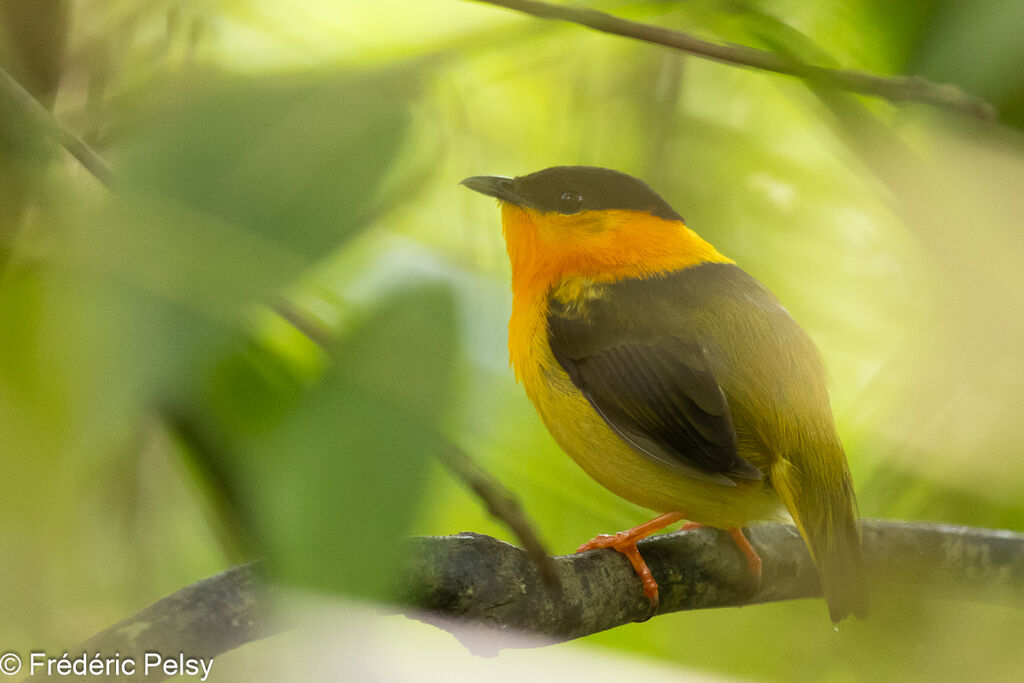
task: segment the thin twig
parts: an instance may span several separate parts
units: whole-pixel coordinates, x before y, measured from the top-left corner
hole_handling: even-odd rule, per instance
[[[271,308],[275,313],[323,351],[331,353],[336,341],[333,331],[325,324],[287,298],[282,296],[271,304]]]
[[[0,68],[0,95],[4,95],[7,100],[15,106],[36,126],[43,130],[47,136],[63,147],[95,177],[106,186],[110,186],[113,181],[113,174],[104,160],[83,140],[58,122],[51,112],[6,71]]]
[[[502,483],[481,467],[462,450],[453,446],[446,449],[440,456],[442,462],[452,474],[471,490],[485,505],[489,513],[506,524],[522,545],[527,555],[540,571],[541,578],[546,585],[553,587],[559,587],[559,578],[554,562],[536,533],[529,519],[523,510],[519,501]]]
[[[532,0],[474,0],[543,18],[571,22],[599,31],[662,45],[719,62],[740,65],[792,76],[852,92],[884,98],[896,102],[919,102],[944,108],[984,120],[994,120],[998,114],[991,104],[969,94],[953,84],[937,84],[918,76],[885,77],[852,70],[832,69],[808,64],[768,51],[735,44],[720,44],[704,40],[689,34],[654,25],[631,21],[592,9],[571,7]]]

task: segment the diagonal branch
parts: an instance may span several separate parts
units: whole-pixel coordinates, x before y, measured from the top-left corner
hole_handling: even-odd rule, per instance
[[[103,184],[109,186],[113,180],[112,172],[106,163],[85,141],[60,124],[50,111],[4,69],[0,68],[0,101],[5,100],[19,110],[34,125],[41,129],[47,136],[63,147]]]
[[[474,0],[543,18],[571,22],[602,32],[636,39],[669,47],[711,60],[793,76],[812,82],[851,92],[883,98],[895,102],[920,102],[984,120],[994,120],[998,114],[990,103],[969,94],[953,84],[937,84],[919,76],[884,77],[853,70],[832,69],[804,63],[773,52],[741,45],[713,43],[692,35],[658,26],[627,20],[596,10],[559,5],[533,0]]]

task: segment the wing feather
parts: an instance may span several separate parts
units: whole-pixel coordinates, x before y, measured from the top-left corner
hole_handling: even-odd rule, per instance
[[[554,356],[576,386],[614,431],[637,449],[660,462],[687,470],[696,475],[731,486],[735,479],[758,480],[763,476],[760,470],[738,454],[736,433],[726,396],[711,369],[705,348],[695,339],[689,339],[666,324],[665,329],[640,332],[624,312],[617,311],[613,292],[589,306],[599,308],[588,316],[571,315],[554,300],[549,317],[549,341]],[[628,315],[641,315],[642,311],[631,310]]]

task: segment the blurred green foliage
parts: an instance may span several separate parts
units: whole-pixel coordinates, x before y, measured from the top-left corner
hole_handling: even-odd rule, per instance
[[[1014,3],[717,0],[590,3],[595,7],[706,37],[784,51],[818,63],[953,82],[999,106],[1002,123],[984,126],[920,106],[901,106],[809,88],[798,81],[689,58],[662,49],[472,3],[389,0],[374,3],[154,0],[139,3],[53,2],[30,31],[20,15],[0,9],[1,60],[111,163],[118,181],[110,193],[6,108],[0,116],[0,486],[5,521],[0,526],[0,651],[61,650],[168,592],[250,556],[265,556],[275,580],[304,589],[382,600],[391,594],[397,539],[408,533],[507,532],[430,457],[448,442],[459,444],[517,493],[553,552],[567,552],[596,533],[632,526],[648,515],[594,484],[553,445],[506,365],[507,269],[495,206],[456,186],[465,175],[526,173],[554,164],[606,165],[643,177],[676,206],[692,227],[773,289],[819,344],[832,369],[835,407],[865,516],[891,516],[1024,530],[1024,459],[1019,458],[1024,388],[1020,214],[1024,213],[1024,72],[1018,69],[1024,26]],[[666,617],[587,638],[585,645],[639,653],[713,673],[765,680],[1013,680],[1023,619],[1019,609],[943,603],[881,583],[871,619],[831,630],[819,600]]]
[[[308,388],[268,348],[251,348],[224,361],[197,413],[178,418],[202,432],[187,438],[219,494],[228,498],[258,556],[268,558],[272,577],[293,585],[386,599],[394,589],[397,544],[413,525],[409,511],[419,506],[429,455],[444,445],[437,426],[445,416],[450,402],[456,339],[450,292],[440,285],[412,289],[379,302],[372,314],[329,350],[337,360]]]

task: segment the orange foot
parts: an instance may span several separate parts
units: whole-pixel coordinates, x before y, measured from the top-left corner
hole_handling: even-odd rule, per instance
[[[659,601],[658,585],[646,563],[640,554],[636,545],[638,541],[663,528],[684,518],[683,513],[673,512],[661,515],[645,523],[628,530],[612,535],[601,534],[578,548],[577,553],[600,548],[611,548],[625,555],[640,578],[643,586],[644,595],[650,600],[652,613],[657,609]]]

